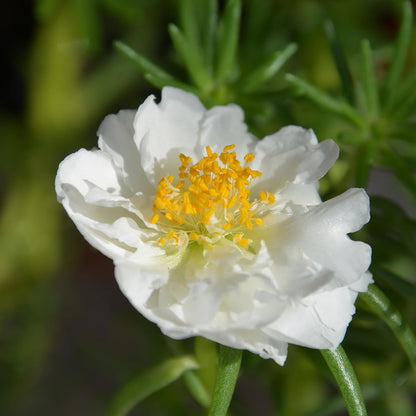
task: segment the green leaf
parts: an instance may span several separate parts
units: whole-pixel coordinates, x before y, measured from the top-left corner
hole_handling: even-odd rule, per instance
[[[401,101],[397,103],[391,112],[391,119],[398,121],[405,121],[410,118],[414,116],[414,108],[416,101],[416,91],[414,85],[410,85],[407,96],[403,97]]]
[[[177,52],[182,58],[191,78],[197,87],[204,92],[209,91],[212,86],[212,81],[203,63],[199,54],[194,51],[188,40],[177,26],[171,23],[168,28],[173,44]]]
[[[412,5],[410,1],[404,1],[402,9],[402,20],[398,36],[391,61],[390,66],[385,78],[384,88],[385,98],[388,104],[393,99],[396,92],[403,69],[408,48],[411,40],[412,28]]]
[[[200,377],[192,371],[190,371],[183,374],[184,380],[186,384],[189,391],[197,402],[202,406],[206,408],[210,407],[212,395],[208,392]]]
[[[242,351],[221,345],[220,349],[218,369],[212,405],[208,416],[226,416],[235,387],[239,372],[242,355]]]
[[[356,146],[362,145],[366,139],[360,131],[356,131],[347,130],[340,132],[337,137],[337,141],[342,144]]]
[[[210,74],[212,74],[213,69],[214,65],[214,60],[216,37],[217,32],[218,16],[218,5],[217,0],[206,0],[206,12],[205,10],[206,15],[204,20],[206,24],[205,29],[202,35],[203,37],[203,41],[205,57],[205,63]]]
[[[217,54],[216,77],[219,81],[224,81],[229,78],[234,68],[238,44],[240,24],[241,14],[241,0],[228,0],[225,6],[225,10],[219,25],[218,34]]]
[[[203,84],[203,87],[208,89],[207,84],[211,85],[212,80],[210,78],[208,69],[206,65],[204,53],[202,47],[196,10],[197,4],[194,0],[180,0],[180,10],[181,22],[183,30],[183,36],[187,45],[187,59],[183,58],[188,65],[193,65],[194,67],[193,71],[198,72],[198,76]],[[191,68],[188,68],[190,72],[191,74]],[[192,75],[195,77],[196,73]]]
[[[356,110],[347,103],[335,99],[306,81],[291,74],[286,74],[285,78],[292,86],[294,90],[305,96],[325,110],[329,111],[338,115],[349,121],[358,127],[365,128],[366,122]]]
[[[242,82],[242,87],[245,92],[250,92],[255,90],[259,86],[273,77],[290,58],[295,53],[297,49],[297,45],[294,43],[290,43],[286,48],[281,51],[277,51],[272,53],[263,63],[252,71]]]
[[[403,102],[404,103],[409,101],[409,97],[413,96],[416,88],[416,66],[409,70],[409,73],[404,81],[405,82],[401,82],[394,97],[394,101],[390,103],[388,109],[389,113],[395,112],[396,118],[399,118],[402,111]]]
[[[334,351],[328,350],[321,350],[322,355],[331,371],[338,385],[343,397],[350,416],[366,416],[367,414],[365,405],[361,389],[353,368],[346,354],[341,345]]]
[[[369,286],[367,293],[360,293],[360,298],[365,301],[370,308],[388,325],[393,332],[403,348],[408,357],[416,376],[416,337],[406,322],[404,322],[400,312],[391,302],[387,297],[375,284]]]
[[[376,81],[374,72],[373,63],[372,53],[370,43],[366,38],[361,43],[361,74],[364,90],[365,107],[366,111],[372,119],[376,119],[378,115],[379,111],[379,99]]]
[[[193,53],[201,53],[199,38],[198,22],[197,22],[195,10],[195,2],[191,0],[179,0],[180,10],[180,18],[184,36],[187,40],[189,45],[193,50]]]
[[[353,104],[354,100],[354,85],[350,70],[343,50],[340,43],[336,33],[335,27],[331,21],[327,21],[325,24],[325,30],[327,37],[329,41],[331,51],[341,80],[343,92],[349,103]]]
[[[365,188],[367,185],[369,177],[371,167],[373,163],[374,153],[374,149],[371,142],[361,145],[356,153],[357,158],[356,177],[356,186],[358,187]]]
[[[174,82],[175,78],[167,72],[146,58],[124,43],[120,41],[114,41],[114,48],[120,52],[138,66],[138,68],[142,71],[144,75],[149,74],[157,79],[162,80],[167,83],[164,85],[171,85],[170,82]]]
[[[197,368],[198,365],[193,356],[183,356],[176,358],[172,358],[141,374],[124,385],[115,395],[108,406],[107,413],[108,416],[121,416],[125,415],[136,405],[141,401],[153,393],[161,389],[176,380],[188,371]]]

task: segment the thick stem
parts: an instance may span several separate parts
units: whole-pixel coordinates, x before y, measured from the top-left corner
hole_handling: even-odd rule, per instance
[[[416,375],[416,337],[407,323],[403,320],[399,311],[391,302],[387,297],[375,284],[369,286],[368,291],[360,294],[360,298],[364,300],[373,311],[390,327],[406,353],[413,369]]]
[[[346,354],[341,345],[335,351],[327,350],[320,350],[337,383],[344,399],[348,411],[350,416],[367,416],[367,413],[361,389],[353,368]]]
[[[226,416],[235,387],[239,372],[242,355],[242,351],[221,345],[220,347],[218,369],[215,386],[212,404],[209,412],[209,416]]]

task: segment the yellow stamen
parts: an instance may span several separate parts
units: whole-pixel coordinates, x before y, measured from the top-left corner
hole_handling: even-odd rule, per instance
[[[253,221],[259,226],[261,226],[263,224],[263,220],[260,218],[255,218]]]
[[[245,161],[248,165],[252,160],[254,160],[255,157],[253,153],[249,153],[245,155],[244,158]]]
[[[235,148],[235,144],[230,144],[232,145],[228,145],[224,147],[223,152],[225,152],[226,153]]]
[[[235,227],[238,231],[252,230],[254,226],[261,226],[263,221],[255,215],[260,206],[275,203],[275,196],[269,192],[260,191],[260,200],[250,201],[250,186],[255,179],[261,176],[261,172],[247,167],[255,158],[254,153],[249,153],[244,156],[244,165],[238,159],[234,150],[235,144],[224,146],[222,153],[218,154],[213,152],[209,145],[205,147],[206,155],[192,165],[192,158],[181,153],[179,159],[181,164],[178,169],[179,181],[173,186],[174,176],[170,175],[164,177],[160,180],[155,197],[152,216],[150,222],[155,225],[161,217],[175,225],[175,230],[171,229],[160,239],[158,245],[163,246],[169,240],[179,244],[180,235],[176,227],[180,226],[179,230],[188,233],[189,240],[197,241],[202,244],[211,241],[215,233],[215,238],[231,235],[234,243],[243,246],[249,245],[251,240],[244,237],[244,232],[239,232],[234,235],[228,231],[231,227]],[[209,226],[213,226],[222,231],[213,231]]]
[[[171,228],[167,234],[166,233],[166,238],[169,239],[173,239],[176,235],[175,231],[172,229]]]

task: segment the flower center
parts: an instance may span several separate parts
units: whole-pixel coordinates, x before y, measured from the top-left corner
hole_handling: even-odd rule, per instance
[[[236,153],[232,150],[236,146],[232,144],[224,147],[223,151],[220,155],[213,153],[210,147],[206,147],[207,155],[191,166],[192,158],[180,153],[179,181],[174,185],[174,179],[172,175],[163,177],[159,183],[155,198],[153,209],[154,213],[150,221],[153,225],[157,223],[166,231],[166,236],[159,239],[158,246],[164,246],[167,240],[178,245],[180,240],[180,233],[186,233],[189,240],[212,243],[221,238],[226,237],[241,246],[248,246],[252,240],[245,237],[244,233],[256,226],[261,226],[263,222],[261,216],[265,206],[274,203],[275,199],[273,194],[260,190],[259,199],[250,202],[250,186],[256,178],[260,177],[262,173],[249,167],[255,156],[251,152],[245,155],[243,165],[236,157]]]

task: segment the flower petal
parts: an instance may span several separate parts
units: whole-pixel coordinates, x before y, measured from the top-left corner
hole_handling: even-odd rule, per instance
[[[154,194],[155,188],[148,182],[143,170],[139,163],[140,157],[138,149],[134,140],[134,129],[133,124],[136,112],[131,110],[124,110],[116,114],[112,114],[106,117],[100,125],[97,133],[99,137],[98,145],[101,150],[110,156],[118,176],[123,179],[131,194],[139,191],[147,195]]]
[[[367,244],[351,240],[346,234],[357,230],[369,220],[369,202],[367,194],[361,189],[352,189],[339,196],[323,203],[312,207],[303,215],[296,216],[286,222],[281,231],[287,236],[286,249],[297,250],[325,268],[335,272],[334,284],[342,282],[349,284],[359,279],[368,268],[371,261],[371,249]]]
[[[210,146],[213,152],[221,153],[224,147],[231,144],[239,144],[235,149],[238,159],[242,161],[246,154],[253,151],[254,146],[258,140],[248,132],[247,126],[244,122],[244,114],[242,110],[239,106],[232,104],[225,106],[216,106],[207,111],[201,122],[200,127],[201,134],[200,137],[200,146],[201,152],[204,151],[206,146]]]
[[[327,349],[332,349],[337,347],[343,339],[348,325],[355,311],[354,303],[357,296],[357,292],[347,287],[344,287],[317,294],[310,297],[307,304],[297,304],[288,306],[287,310],[274,322],[270,325],[265,332],[271,336],[277,337],[288,342],[312,348]],[[367,287],[372,280],[370,275],[366,274],[361,277],[363,287]]]
[[[140,211],[127,199],[121,196],[122,189],[119,184],[118,178],[110,157],[102,151],[88,151],[83,149],[69,156],[60,164],[56,179],[56,191],[59,199],[69,215],[88,242],[110,258],[126,257],[136,252],[139,247],[143,248],[144,244],[142,240],[144,234],[148,234],[151,230],[142,230],[139,224],[144,226],[143,221],[138,215]],[[140,197],[135,196],[136,201]]]
[[[90,183],[110,193],[121,192],[121,187],[116,172],[109,156],[103,152],[99,151],[88,151],[83,148],[78,151],[68,156],[60,163],[55,182],[55,186],[59,201],[66,195],[62,188],[63,184],[67,184],[71,185],[79,191],[82,195],[86,195],[90,189],[89,183]]]
[[[339,149],[337,145],[332,140],[328,140],[318,143],[313,131],[294,126],[290,126],[281,129],[273,135],[265,137],[262,141],[258,142],[255,151],[256,157],[251,168],[259,170],[264,174],[255,184],[252,189],[254,193],[258,193],[262,189],[266,189],[271,192],[275,193],[282,190],[288,183],[299,184],[310,184],[315,182],[321,178],[333,164],[338,157]]]
[[[162,98],[160,103],[156,104],[153,96],[148,97],[144,103],[139,107],[134,123],[135,131],[134,139],[140,152],[140,159],[141,165],[149,180],[155,187],[163,176],[175,174],[180,164],[178,157],[180,153],[185,153],[189,156],[196,157],[193,150],[197,144],[197,139],[199,135],[199,123],[206,110],[198,98],[193,94],[171,87],[165,87],[162,91]]]

